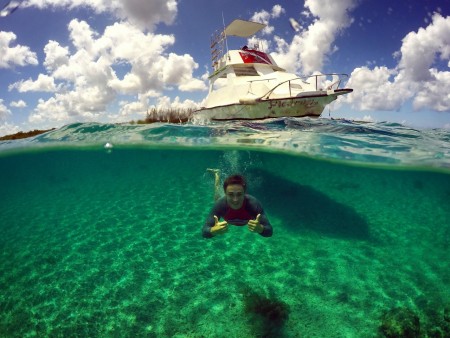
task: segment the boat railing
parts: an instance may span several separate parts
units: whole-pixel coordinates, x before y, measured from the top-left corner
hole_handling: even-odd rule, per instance
[[[251,85],[255,84],[256,85],[259,83],[269,82],[272,81],[276,81],[276,78],[267,78],[263,79],[258,79],[246,81],[248,82],[247,94],[256,95],[261,95],[257,93],[253,93],[254,87]],[[269,88],[268,86],[262,90],[266,90]]]
[[[306,91],[299,82],[299,81],[310,87],[311,83],[307,81],[311,78],[314,84],[314,91],[327,91],[339,89],[343,82],[344,78],[348,79],[348,74],[340,73],[330,73],[328,74],[320,74],[312,75],[304,77],[299,77],[292,79],[287,80],[282,82],[278,84],[261,97],[261,99],[270,99],[272,95],[279,88],[284,85],[288,84],[289,97],[293,97],[292,92],[294,89],[298,94],[298,91]],[[331,76],[332,80],[329,82],[325,81]]]

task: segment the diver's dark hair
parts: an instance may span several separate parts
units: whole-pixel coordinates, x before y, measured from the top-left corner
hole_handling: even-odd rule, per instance
[[[237,174],[233,175],[232,175],[226,178],[223,184],[223,188],[225,192],[227,187],[227,186],[232,184],[241,185],[244,189],[244,193],[246,190],[247,186],[245,178],[241,175]]]

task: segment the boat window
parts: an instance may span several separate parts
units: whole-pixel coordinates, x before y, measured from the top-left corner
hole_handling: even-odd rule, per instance
[[[301,90],[304,88],[299,84],[292,84],[289,86],[293,89],[296,89]]]
[[[245,67],[235,67],[234,70],[236,76],[257,76],[259,75],[256,70],[253,66],[249,66]]]

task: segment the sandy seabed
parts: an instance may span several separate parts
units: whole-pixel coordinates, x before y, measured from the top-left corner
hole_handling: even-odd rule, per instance
[[[0,180],[4,196],[0,211],[0,333],[5,337],[59,336],[98,337],[136,336],[163,337],[378,337],[382,314],[395,307],[407,307],[419,315],[423,333],[438,325],[436,319],[450,302],[449,240],[450,236],[450,175],[430,172],[363,168],[279,154],[227,151],[153,151],[126,149],[110,153],[89,151],[53,151],[0,158]],[[262,202],[274,229],[274,236],[268,239],[249,232],[244,227],[232,227],[226,235],[208,240],[201,237],[201,227],[212,203],[213,178],[204,169],[215,166],[227,173],[243,171],[249,180],[250,192]],[[249,310],[249,294],[287,310],[283,320],[272,321]]]

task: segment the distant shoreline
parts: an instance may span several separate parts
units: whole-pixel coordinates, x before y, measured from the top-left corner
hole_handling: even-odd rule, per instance
[[[31,137],[48,132],[49,131],[57,129],[55,128],[51,128],[53,129],[43,130],[35,130],[27,132],[23,132],[21,131],[17,133],[4,136],[0,137],[0,141],[10,140],[14,140],[26,138]]]

